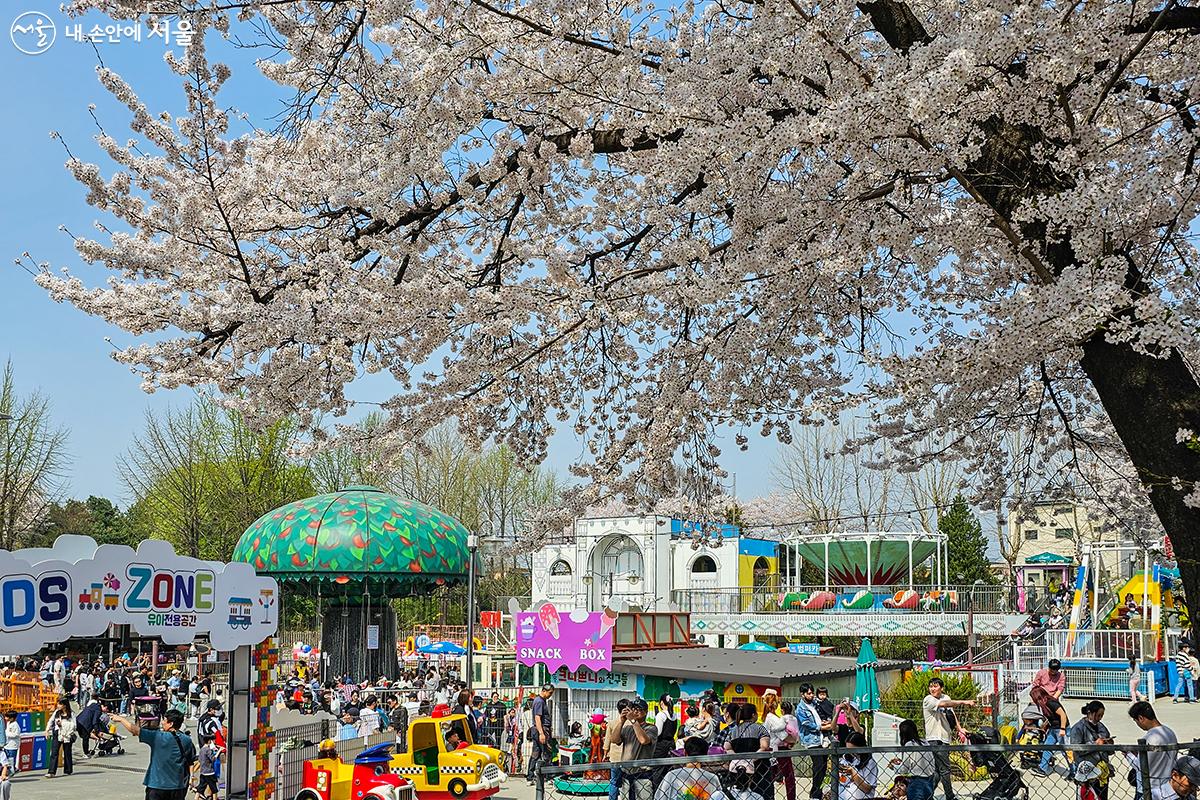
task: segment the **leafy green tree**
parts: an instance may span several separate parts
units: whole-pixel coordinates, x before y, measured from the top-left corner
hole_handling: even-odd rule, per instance
[[[84,503],[91,517],[91,526],[89,535],[100,544],[123,544],[136,547],[136,541],[133,536],[128,518],[120,509],[107,498],[90,495]]]
[[[124,513],[107,498],[89,496],[86,501],[71,499],[64,502],[51,504],[31,543],[41,546],[51,546],[58,537],[65,534],[87,535],[100,544],[127,544],[136,547],[136,542],[131,535],[129,521]]]
[[[938,519],[938,530],[947,536],[948,573],[951,582],[960,585],[971,585],[978,580],[990,585],[998,585],[998,579],[992,569],[986,554],[987,543],[979,521],[970,509],[962,496],[958,494],[947,512]]]
[[[51,417],[49,399],[37,392],[22,395],[18,392],[12,363],[7,362],[0,377],[0,547],[10,550],[41,543],[40,538],[44,532],[48,513],[62,493],[62,480],[70,459],[66,451],[67,429],[56,426]]]
[[[119,465],[122,477],[136,500],[129,513],[135,541],[147,537],[168,539],[179,553],[199,558],[228,560],[241,534],[260,516],[281,505],[314,494],[307,467],[290,455],[300,439],[295,421],[285,418],[260,431],[250,427],[241,416],[203,400],[188,408],[147,415],[146,426]]]

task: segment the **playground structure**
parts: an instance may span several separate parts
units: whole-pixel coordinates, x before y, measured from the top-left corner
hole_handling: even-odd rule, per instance
[[[251,564],[259,574],[272,577],[288,588],[287,594],[306,596],[315,599],[321,624],[320,651],[323,655],[321,667],[330,673],[398,677],[396,616],[390,601],[398,597],[429,593],[440,586],[465,582],[467,575],[467,531],[460,523],[436,509],[365,486],[353,486],[343,490],[290,503],[265,514],[249,527],[234,549],[233,560]],[[254,608],[238,607],[229,624],[240,624]],[[365,641],[377,646],[363,647]]]
[[[1015,631],[1024,618],[1007,612],[1005,591],[999,587],[954,585],[950,580],[945,534],[937,532],[850,532],[834,534],[802,534],[780,542],[780,561],[792,566],[782,571],[787,579],[780,591],[757,586],[672,591],[674,606],[691,614],[693,630],[702,635],[722,637],[724,646],[737,646],[739,636],[780,636],[789,638],[819,636],[872,636],[1007,635]],[[818,568],[824,579],[821,584],[806,586],[799,581],[799,559]]]
[[[1030,638],[1013,644],[1008,667],[1012,686],[1018,690],[1028,687],[1035,673],[1053,658],[1060,659],[1066,678],[1066,697],[1128,699],[1130,659],[1140,672],[1140,694],[1151,698],[1169,693],[1174,681],[1175,665],[1169,658],[1177,651],[1181,625],[1186,625],[1187,611],[1180,594],[1178,573],[1162,553],[1133,543],[1084,547],[1078,564],[1067,567],[1073,572],[1073,590],[1070,600],[1069,620],[1066,627],[1043,629]]]
[[[1164,623],[1186,623],[1186,610],[1179,595],[1178,572],[1158,562],[1161,556],[1143,547],[1131,544],[1084,548],[1079,566],[1076,570],[1069,623],[1065,634],[1049,631],[1048,645],[1061,644],[1063,657],[1088,658],[1125,661],[1134,657],[1144,663],[1160,660],[1164,653]],[[1141,558],[1141,569],[1134,569],[1126,576],[1104,569],[1103,551],[1116,551],[1119,564],[1127,552]]]

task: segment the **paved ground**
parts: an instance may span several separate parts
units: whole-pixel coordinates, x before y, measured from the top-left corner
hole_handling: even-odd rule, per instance
[[[43,772],[17,775],[13,782],[13,797],[17,800],[58,800],[69,797],[78,800],[107,800],[113,798],[134,800],[142,796],[142,779],[148,758],[147,748],[137,742],[126,738],[125,745],[128,751],[125,755],[93,759],[78,763],[73,775],[46,779]],[[1181,742],[1200,738],[1200,704],[1172,704],[1169,699],[1155,703],[1161,721],[1175,730]],[[1119,743],[1136,741],[1141,733],[1126,715],[1127,703],[1108,702],[1105,722]],[[1033,798],[1066,797],[1066,784],[1057,778],[1039,779],[1026,773]],[[496,796],[497,800],[534,800],[534,791],[519,776],[513,778]],[[1077,718],[1079,709],[1085,701],[1068,700],[1066,706],[1072,722]]]

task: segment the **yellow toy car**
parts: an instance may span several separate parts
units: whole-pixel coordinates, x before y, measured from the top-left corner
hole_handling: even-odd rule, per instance
[[[437,800],[444,798],[479,800],[495,794],[508,777],[501,768],[501,750],[472,742],[466,715],[450,714],[444,706],[438,706],[431,717],[419,717],[408,723],[408,752],[394,754],[390,762],[390,773],[410,781],[420,800]]]

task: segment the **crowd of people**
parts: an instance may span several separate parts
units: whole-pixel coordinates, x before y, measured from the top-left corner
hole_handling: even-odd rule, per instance
[[[145,780],[147,800],[181,800],[191,787],[199,798],[212,798],[218,795],[217,775],[224,748],[224,715],[221,703],[212,697],[212,678],[169,665],[156,665],[149,654],[116,656],[110,662],[102,658],[73,660],[64,655],[26,659],[0,664],[0,678],[18,673],[37,674],[44,685],[59,695],[56,706],[46,719],[47,761],[46,779],[72,775],[76,762],[119,750],[121,737],[112,730],[118,726],[151,747],[151,757]],[[10,786],[7,780],[20,770],[19,750],[22,732],[16,711],[7,711],[0,732],[0,800],[8,800]],[[195,742],[184,727],[189,720],[195,725]]]
[[[602,752],[609,765],[609,800],[674,800],[681,796],[680,787],[701,784],[707,796],[732,800],[774,800],[777,782],[787,800],[794,800],[799,787],[793,760],[803,756],[796,751],[825,749],[835,740],[848,751],[837,766],[845,800],[873,797],[875,773],[870,759],[858,758],[850,751],[867,745],[858,709],[849,699],[834,703],[825,687],[804,686],[796,703],[781,699],[777,691],[767,689],[762,698],[762,709],[747,702],[722,702],[711,692],[679,706],[667,695],[659,698],[658,711],[651,716],[649,703],[642,697],[619,701],[613,718],[605,721]],[[553,753],[546,735],[551,721],[547,703],[552,689],[547,685],[532,701],[528,734],[532,749],[525,778],[532,783],[539,766]],[[646,766],[635,762],[679,756],[703,756],[723,753],[745,755],[714,774],[698,763],[676,768]],[[809,756],[812,766],[808,798],[822,798],[829,759],[824,754]],[[788,752],[788,757],[752,755]]]
[[[368,735],[392,728],[402,746],[410,718],[428,714],[439,705],[468,716],[471,723],[472,740],[502,748],[511,742],[517,712],[495,692],[486,698],[469,690],[452,669],[444,677],[435,666],[421,673],[407,672],[395,680],[357,681],[347,674],[333,680],[322,681],[301,664],[293,668],[276,695],[277,708],[288,708],[305,713],[325,712],[339,721],[335,742]]]
[[[763,694],[761,707],[743,702],[720,704],[713,695],[677,704],[668,696],[660,697],[656,713],[643,697],[619,701],[614,715],[593,714],[605,732],[598,760],[604,761],[609,778],[609,800],[681,800],[698,795],[723,800],[795,800],[798,791],[812,800],[826,800],[836,780],[839,800],[885,797],[891,800],[931,800],[940,788],[943,800],[955,800],[949,745],[999,743],[967,732],[962,723],[962,711],[976,704],[974,700],[950,698],[941,679],[933,677],[921,706],[920,722],[904,719],[898,726],[899,750],[886,756],[855,751],[868,746],[857,707],[847,700],[834,704],[825,688],[804,685],[795,704],[768,690]],[[1140,789],[1139,795],[1157,800],[1194,797],[1200,785],[1200,760],[1171,750],[1151,751],[1143,761],[1134,752],[1077,751],[1065,745],[1115,745],[1114,739],[1103,721],[1107,708],[1099,699],[1084,704],[1073,722],[1061,699],[1067,684],[1062,666],[1056,659],[1036,675],[1022,723],[1039,731],[1035,743],[1065,747],[1033,750],[1027,769],[1044,779],[1054,775],[1088,787],[1094,800],[1108,800],[1109,781],[1119,774]],[[533,783],[537,769],[554,753],[548,743],[550,686],[536,697],[527,723],[532,752],[525,777]],[[1176,734],[1158,720],[1153,705],[1136,697],[1127,712],[1149,745],[1176,745]],[[656,766],[655,760],[673,757],[695,758],[721,754],[747,756],[723,761]],[[828,752],[836,741],[838,752],[837,764],[831,764]],[[584,741],[579,725],[572,725],[576,745]],[[807,775],[802,780],[796,767],[807,760]],[[881,768],[889,768],[889,780],[882,783]]]

